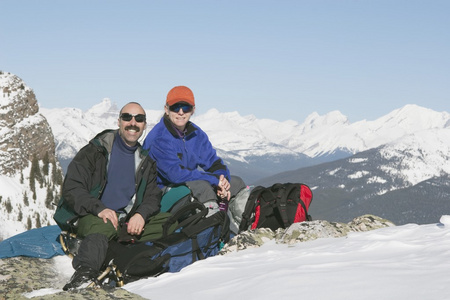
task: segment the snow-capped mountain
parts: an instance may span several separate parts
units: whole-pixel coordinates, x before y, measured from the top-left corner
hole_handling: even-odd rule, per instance
[[[313,113],[301,124],[290,120],[282,122],[265,119],[256,119],[254,115],[242,116],[237,112],[222,113],[214,108],[201,115],[193,115],[192,120],[207,132],[213,145],[230,166],[233,173],[239,174],[250,183],[262,178],[287,170],[291,170],[344,157],[389,143],[394,143],[401,138],[421,131],[441,129],[450,127],[450,114],[446,112],[438,112],[414,105],[407,105],[373,121],[362,121],[351,123],[337,110],[323,116]],[[100,131],[106,128],[116,128],[119,108],[108,99],[104,100],[85,112],[75,108],[49,109],[41,108],[41,111],[46,117],[52,127],[57,145],[56,152],[63,165],[75,155],[78,150]],[[148,111],[148,131],[158,122],[163,113],[162,111]]]

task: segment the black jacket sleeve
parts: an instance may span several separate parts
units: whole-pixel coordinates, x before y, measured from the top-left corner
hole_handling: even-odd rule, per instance
[[[137,189],[136,193],[137,202],[142,202],[136,207],[136,212],[142,215],[146,222],[152,216],[156,214],[160,211],[160,205],[162,193],[161,189],[157,185],[156,179],[157,177],[156,162],[147,155],[144,160],[140,168],[136,179]]]
[[[97,214],[106,208],[99,198],[98,198],[104,187],[106,180],[106,175],[105,177],[107,159],[100,149],[92,144],[88,144],[80,150],[69,165],[62,189],[62,194],[68,204],[76,214],[83,216],[89,214],[99,215]]]

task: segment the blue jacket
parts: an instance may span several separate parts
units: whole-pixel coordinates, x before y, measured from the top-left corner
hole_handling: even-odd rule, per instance
[[[224,175],[230,181],[230,172],[222,160],[217,155],[205,132],[192,122],[188,122],[186,126],[185,136],[181,137],[173,127],[168,117],[164,116],[154,127],[147,136],[143,144],[143,149],[148,150],[151,158],[156,161],[158,175],[157,182],[160,187],[176,184],[181,184],[188,181],[201,180],[205,180],[214,186],[218,185],[220,175]]]

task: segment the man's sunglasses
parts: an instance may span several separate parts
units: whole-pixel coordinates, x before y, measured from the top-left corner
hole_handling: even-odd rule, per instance
[[[177,113],[182,109],[184,113],[188,113],[192,111],[194,107],[188,104],[176,103],[176,104],[169,106],[169,110],[173,112]]]
[[[147,121],[146,120],[146,115],[142,114],[138,114],[122,113],[120,116],[120,118],[124,121],[131,121],[134,116],[135,121],[139,123]]]

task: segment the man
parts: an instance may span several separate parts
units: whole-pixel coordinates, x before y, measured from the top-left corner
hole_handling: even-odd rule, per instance
[[[158,124],[148,133],[143,145],[144,149],[148,149],[151,157],[157,162],[158,178],[158,185],[166,192],[170,187],[182,184],[188,186],[193,193],[194,197],[204,203],[209,202],[215,202],[222,199],[229,200],[245,187],[243,180],[236,176],[230,176],[230,172],[222,159],[218,157],[206,133],[190,120],[195,111],[195,100],[192,92],[187,86],[177,86],[169,91],[164,108],[165,113]]]
[[[100,133],[79,151],[68,167],[62,191],[62,202],[79,217],[76,236],[83,239],[72,263],[75,271],[70,281],[63,287],[64,291],[77,288],[96,278],[104,262],[108,248],[109,240],[118,239],[122,242],[151,240],[160,237],[162,233],[162,221],[166,219],[168,214],[157,214],[160,208],[161,192],[156,183],[156,167],[155,163],[140,146],[138,140],[142,135],[146,126],[146,117],[144,109],[138,103],[130,102],[121,109],[118,121],[119,130],[106,130]]]

